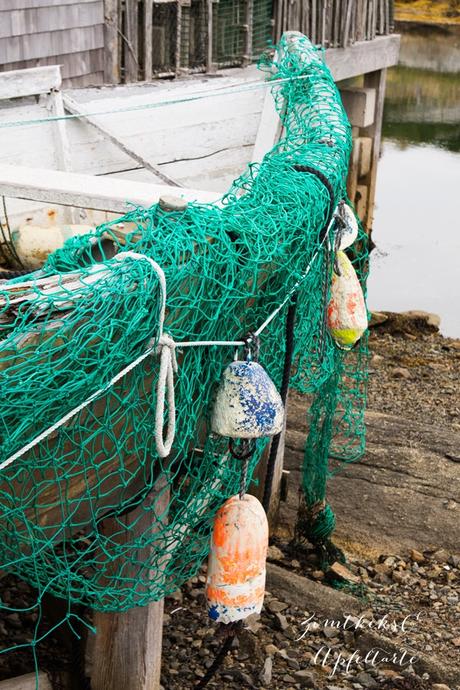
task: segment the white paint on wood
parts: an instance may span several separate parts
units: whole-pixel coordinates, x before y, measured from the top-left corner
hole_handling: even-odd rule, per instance
[[[73,99],[67,95],[63,97],[66,109],[73,114],[81,114],[83,120],[87,122],[109,140],[140,165],[148,170],[164,182],[177,186],[181,186],[180,184],[154,166],[137,152],[125,144],[105,126],[98,121],[93,117],[85,114],[85,109]]]
[[[53,124],[54,144],[58,162],[58,169],[65,171],[72,171],[69,142],[66,129],[66,124],[65,120],[56,120]],[[49,110],[52,116],[60,118],[64,115],[64,110],[62,94],[59,90],[53,90],[48,98],[49,102]],[[80,219],[78,210],[74,208],[69,208],[65,214],[65,220],[70,223],[77,224]]]
[[[264,76],[254,65],[243,69],[223,69],[218,77],[192,76],[165,83],[158,81],[147,84],[108,86],[97,89],[86,88],[68,92],[79,105],[92,112],[143,105],[160,101],[180,99],[211,91],[212,97],[167,106],[97,117],[98,121],[117,138],[151,164],[188,187],[224,192],[252,158],[251,152],[261,120],[260,114],[265,100],[272,104],[272,96],[267,90],[261,89],[215,96],[216,90],[263,80]],[[137,180],[156,182],[154,175],[146,171],[124,172],[137,167],[132,158],[94,128],[76,120],[68,120],[66,124],[72,156],[72,167],[75,172],[98,175],[112,173],[128,178],[134,175]],[[2,163],[44,168],[58,168],[53,141],[53,124],[40,124],[0,130],[0,155]],[[48,116],[43,104],[16,102],[0,104],[0,122]],[[31,213],[32,202],[8,200],[8,206],[13,214]],[[348,76],[357,66],[347,58],[345,74],[340,65],[338,73],[331,64],[333,75]],[[379,50],[386,54],[387,39],[375,42]],[[375,57],[375,47],[366,42],[365,48],[370,50]],[[262,157],[268,147],[266,143],[260,150]]]
[[[50,93],[54,89],[59,89],[61,85],[61,76],[59,66],[53,65],[54,66],[39,67],[23,70],[16,70],[5,72],[0,74],[0,100]]]
[[[271,89],[266,90],[260,122],[252,155],[252,162],[261,162],[266,153],[270,150],[279,138],[281,133],[281,122],[279,114],[275,107],[273,95]]]
[[[0,195],[32,200],[56,203],[68,206],[76,206],[123,213],[128,210],[127,203],[148,207],[158,202],[160,196],[167,194],[177,195],[190,202],[211,203],[218,199],[217,193],[157,185],[129,182],[125,180],[116,180],[105,177],[98,177],[58,171],[17,166],[0,165]]]

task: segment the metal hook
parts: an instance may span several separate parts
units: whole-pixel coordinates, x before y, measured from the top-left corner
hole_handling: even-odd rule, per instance
[[[244,356],[247,361],[252,361],[257,362],[259,357],[260,344],[260,340],[258,336],[254,333],[250,331],[243,339],[244,343]]]

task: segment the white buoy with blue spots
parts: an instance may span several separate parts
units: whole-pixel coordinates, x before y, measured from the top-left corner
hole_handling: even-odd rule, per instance
[[[282,431],[284,422],[284,407],[280,396],[273,382],[261,365],[254,361],[235,361],[228,365],[223,374],[217,393],[211,420],[212,431],[221,436],[238,439],[251,439],[274,436]]]

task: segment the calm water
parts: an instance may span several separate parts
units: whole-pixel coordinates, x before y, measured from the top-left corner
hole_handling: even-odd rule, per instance
[[[379,165],[373,238],[378,248],[373,252],[369,288],[369,305],[371,309],[400,311],[411,309],[421,309],[441,315],[441,330],[446,335],[460,337],[460,32],[431,29],[403,35],[400,65],[389,72],[385,107],[384,136],[382,157]]]

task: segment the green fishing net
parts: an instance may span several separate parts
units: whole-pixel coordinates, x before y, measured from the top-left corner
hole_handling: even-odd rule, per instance
[[[333,528],[333,517],[324,503],[329,456],[339,465],[363,453],[366,356],[365,338],[349,354],[338,349],[324,325],[334,254],[332,211],[344,196],[352,134],[337,89],[320,53],[303,36],[281,42],[275,60],[262,59],[284,127],[282,138],[259,164],[250,164],[218,205],[189,204],[185,210],[168,212],[158,206],[134,208],[122,218],[99,227],[94,234],[73,238],[51,256],[41,272],[0,284],[0,463],[15,458],[0,471],[0,545],[2,569],[25,579],[37,589],[39,599],[47,592],[65,599],[70,605],[81,603],[100,611],[121,611],[162,598],[196,573],[207,555],[214,515],[225,499],[238,492],[242,465],[228,451],[228,439],[210,434],[209,421],[215,387],[235,353],[233,345],[182,346],[193,341],[233,341],[258,328],[292,291],[297,295],[291,386],[304,394],[309,423],[303,478],[306,504],[322,524],[312,520],[312,538],[326,538]],[[155,434],[160,352],[161,284],[152,259],[164,270],[167,291],[164,331],[176,344],[177,371],[174,375],[176,437],[166,459],[157,453]],[[288,300],[260,335],[260,362],[279,387],[283,369]],[[365,236],[363,232],[349,252],[364,285],[367,267]],[[248,483],[270,440],[261,438],[250,461]],[[164,422],[166,428],[174,412],[166,399]],[[120,221],[130,231],[119,233]]]

